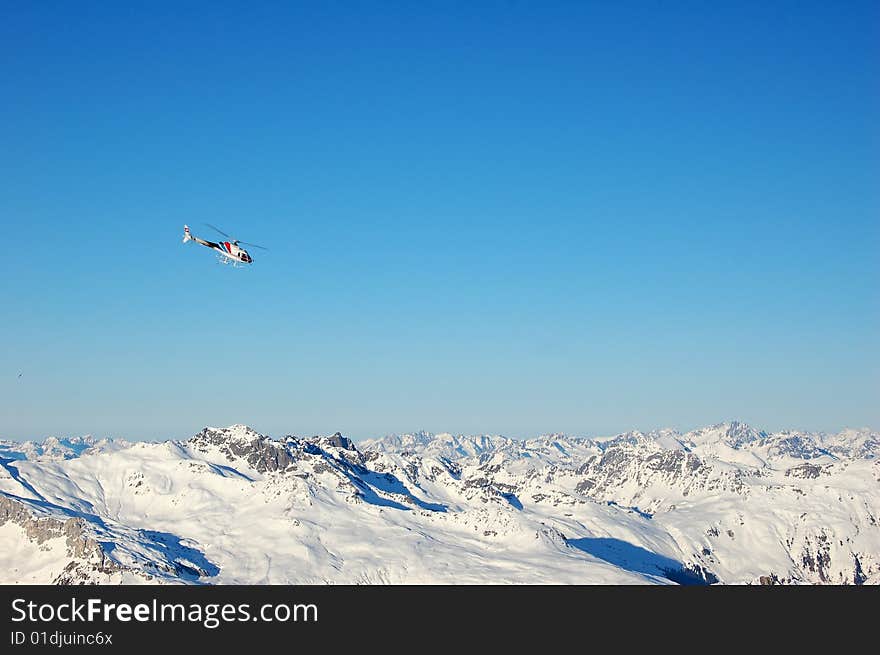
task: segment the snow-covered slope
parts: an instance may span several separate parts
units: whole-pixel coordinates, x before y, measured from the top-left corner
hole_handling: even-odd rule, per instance
[[[523,441],[499,437],[420,433],[390,436],[356,445],[344,436],[267,438],[242,425],[206,429],[185,442],[137,443],[83,439],[47,439],[43,444],[0,442],[0,582],[119,583],[578,583],[880,583],[880,435],[868,430],[849,430],[836,435],[788,432],[770,434],[731,422],[683,434],[670,430],[628,433],[600,441],[559,434]]]

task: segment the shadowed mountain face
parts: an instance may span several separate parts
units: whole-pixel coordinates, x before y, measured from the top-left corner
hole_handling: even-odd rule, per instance
[[[619,539],[603,537],[585,537],[577,539],[567,540],[570,545],[598,558],[613,564],[623,569],[651,576],[661,576],[682,585],[707,585],[718,581],[714,575],[699,568],[689,568],[680,562]]]
[[[674,431],[632,432],[597,441],[557,434],[524,441],[502,437],[419,433],[356,443],[341,435],[271,439],[243,426],[207,428],[187,441],[151,444],[55,438],[40,444],[0,442],[0,582],[181,582],[193,584],[290,583],[562,583],[680,584],[801,582],[847,584],[880,583],[880,437],[869,430],[851,430],[835,435],[794,432],[767,433],[736,422],[680,434]]]

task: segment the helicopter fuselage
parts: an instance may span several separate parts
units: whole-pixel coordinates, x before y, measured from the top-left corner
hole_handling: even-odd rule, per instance
[[[225,241],[217,243],[208,242],[212,244],[210,247],[232,261],[242,263],[252,263],[252,259],[245,249],[241,248],[232,242]]]

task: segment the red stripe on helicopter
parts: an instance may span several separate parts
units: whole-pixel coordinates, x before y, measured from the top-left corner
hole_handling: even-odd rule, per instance
[[[223,246],[224,245],[227,252],[231,252],[230,242],[223,242]]]

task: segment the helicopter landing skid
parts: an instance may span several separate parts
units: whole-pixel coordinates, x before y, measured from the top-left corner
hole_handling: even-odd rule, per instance
[[[234,268],[243,268],[244,264],[236,261],[226,256],[221,254],[216,254],[217,263],[220,264],[233,267]]]

